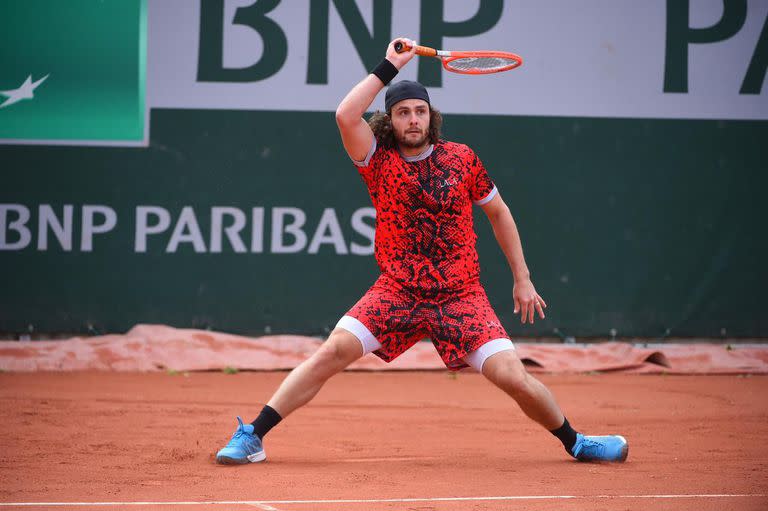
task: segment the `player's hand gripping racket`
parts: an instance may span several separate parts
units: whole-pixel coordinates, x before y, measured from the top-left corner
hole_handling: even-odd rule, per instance
[[[485,74],[502,72],[511,70],[521,66],[523,61],[520,56],[509,52],[493,51],[453,51],[437,50],[433,48],[416,45],[416,55],[440,58],[446,70],[457,73],[470,74]],[[399,40],[394,46],[395,51],[399,53],[408,51],[412,48]]]

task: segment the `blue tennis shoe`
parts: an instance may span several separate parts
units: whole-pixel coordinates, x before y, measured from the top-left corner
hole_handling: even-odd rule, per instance
[[[253,425],[243,423],[242,419],[237,416],[238,427],[228,444],[216,454],[216,459],[217,463],[224,464],[242,464],[260,462],[266,460],[266,455],[260,438],[253,434]]]
[[[572,449],[573,455],[578,461],[595,461],[622,462],[626,460],[628,453],[628,444],[625,438],[619,435],[601,436],[586,436],[579,433],[577,436],[577,440]]]

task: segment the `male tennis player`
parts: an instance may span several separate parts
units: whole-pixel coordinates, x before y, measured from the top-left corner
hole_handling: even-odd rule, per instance
[[[412,48],[416,45],[408,39],[397,39],[389,45],[385,59],[346,95],[337,109],[336,118],[344,147],[367,185],[376,213],[375,254],[382,276],[340,320],[326,342],[310,357],[289,374],[252,424],[241,421],[230,442],[216,454],[218,463],[233,464],[263,461],[266,457],[262,443],[265,434],[293,411],[309,402],[330,377],[362,356],[372,352],[389,363],[421,339],[429,336],[449,370],[471,366],[514,399],[526,415],[557,436],[571,456],[584,461],[625,461],[629,446],[622,436],[583,436],[570,426],[549,390],[525,370],[509,337],[494,312],[479,281],[479,269],[471,205],[482,206],[513,273],[515,313],[521,313],[521,321],[533,323],[535,312],[543,319],[545,303],[531,281],[514,219],[478,157],[465,145],[440,140],[441,115],[431,105],[427,90],[417,82],[401,81],[388,88],[385,97],[385,113],[376,112],[368,123],[362,117],[379,93],[414,56],[414,50],[397,54],[393,43],[403,40]]]

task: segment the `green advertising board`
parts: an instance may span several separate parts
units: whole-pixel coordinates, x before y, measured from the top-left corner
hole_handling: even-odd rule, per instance
[[[0,143],[60,144],[77,145],[145,145],[147,141],[147,112],[145,92],[146,76],[147,0],[100,1],[96,0],[5,0],[0,7]]]

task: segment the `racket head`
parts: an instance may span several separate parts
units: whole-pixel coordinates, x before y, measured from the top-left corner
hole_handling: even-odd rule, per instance
[[[497,73],[511,70],[521,66],[523,62],[522,57],[513,53],[497,51],[452,51],[449,56],[443,58],[443,65],[446,70],[457,73],[474,75],[483,74]]]

